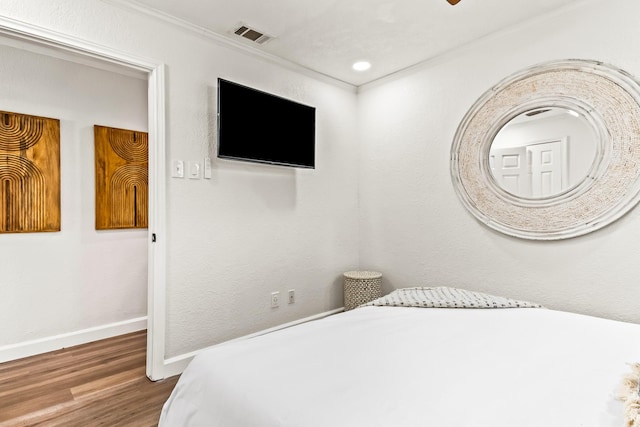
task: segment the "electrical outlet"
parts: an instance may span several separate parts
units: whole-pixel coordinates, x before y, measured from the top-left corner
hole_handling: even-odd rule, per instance
[[[295,302],[295,289],[290,289],[288,292],[288,303],[290,304],[294,304]]]
[[[272,308],[276,308],[279,307],[279,292],[277,291],[271,293],[271,306]]]

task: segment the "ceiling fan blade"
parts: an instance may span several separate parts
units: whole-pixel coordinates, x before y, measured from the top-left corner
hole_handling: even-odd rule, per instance
[[[459,3],[460,0],[446,0],[452,5],[457,5],[455,4]]]

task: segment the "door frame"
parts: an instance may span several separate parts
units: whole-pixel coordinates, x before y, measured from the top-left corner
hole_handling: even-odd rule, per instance
[[[166,149],[165,63],[136,56],[85,40],[70,36],[0,15],[0,35],[28,42],[99,61],[147,74],[148,85],[149,185],[148,257],[147,338],[146,374],[153,381],[165,378],[166,282],[166,173],[165,163]]]

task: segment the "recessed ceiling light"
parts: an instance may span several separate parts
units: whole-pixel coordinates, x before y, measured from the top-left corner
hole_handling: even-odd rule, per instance
[[[365,61],[361,61],[354,63],[352,66],[353,69],[357,71],[364,71],[368,70],[371,66],[371,64],[369,62]]]

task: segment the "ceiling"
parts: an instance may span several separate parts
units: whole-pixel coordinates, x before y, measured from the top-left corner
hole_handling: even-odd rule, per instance
[[[454,7],[444,0],[181,0],[131,0],[136,4],[180,19],[301,66],[356,86],[367,83],[429,59],[505,28],[513,26],[584,0],[462,0]],[[232,33],[241,23],[274,37],[261,46]],[[368,71],[355,72],[351,67],[353,63],[361,60],[369,61],[372,65]]]

